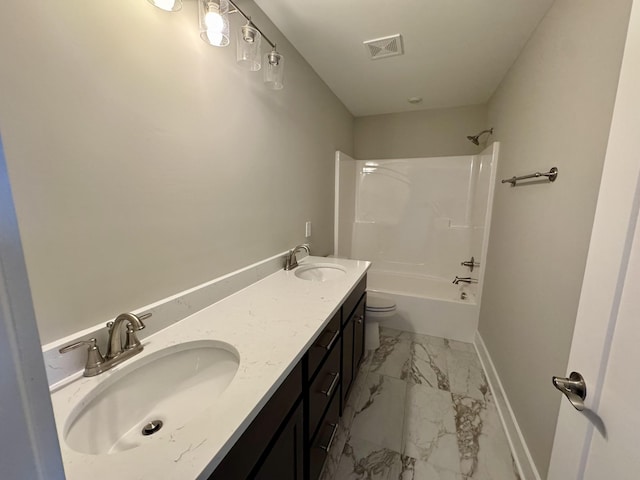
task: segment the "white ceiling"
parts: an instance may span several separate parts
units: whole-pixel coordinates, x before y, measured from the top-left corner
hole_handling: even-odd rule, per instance
[[[554,0],[321,0],[255,0],[353,114],[357,116],[435,108],[443,108],[486,103],[495,90],[539,22]],[[397,33],[403,34],[405,55],[373,60],[369,60],[363,41]],[[423,102],[417,105],[408,104],[407,97],[422,96]]]

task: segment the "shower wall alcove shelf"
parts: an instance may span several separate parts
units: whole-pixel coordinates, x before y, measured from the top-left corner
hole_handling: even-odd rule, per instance
[[[549,172],[536,172],[532,174],[517,177],[515,176],[508,179],[503,179],[500,183],[509,183],[513,186],[516,186],[517,182],[528,179],[538,178],[543,177],[547,177],[550,182],[554,182],[557,178],[558,174],[558,170],[556,167],[552,167]]]

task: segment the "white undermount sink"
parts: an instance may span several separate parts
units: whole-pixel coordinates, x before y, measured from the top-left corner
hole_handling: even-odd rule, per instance
[[[239,354],[230,344],[213,341],[194,341],[169,347],[123,365],[121,369],[103,374],[109,376],[80,401],[65,423],[64,439],[69,447],[81,453],[96,455],[101,454],[113,454],[134,448],[168,435],[208,408],[215,404],[215,399],[222,394],[234,378],[239,366]]]
[[[319,264],[308,264],[299,266],[295,271],[296,277],[305,280],[323,282],[338,279],[344,276],[347,270],[341,266],[334,264]]]

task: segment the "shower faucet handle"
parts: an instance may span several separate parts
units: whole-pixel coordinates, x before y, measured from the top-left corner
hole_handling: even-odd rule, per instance
[[[461,266],[464,266],[469,268],[472,273],[474,269],[474,268],[480,266],[480,263],[475,261],[475,258],[472,256],[470,260],[461,262]]]

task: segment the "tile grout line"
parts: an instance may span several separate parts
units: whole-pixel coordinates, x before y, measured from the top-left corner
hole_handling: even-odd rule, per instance
[[[456,455],[459,467],[459,473],[447,470],[462,480],[469,480],[471,477],[466,476],[462,471],[462,462],[460,445],[458,441],[458,436],[459,432],[457,418],[457,412],[453,396],[454,394],[464,398],[468,398],[473,401],[478,400],[470,392],[454,393],[449,386],[449,390],[427,384],[417,383],[412,382],[410,377],[399,378],[395,376],[372,371],[375,350],[369,350],[368,355],[372,357],[367,361],[366,366],[359,374],[364,376],[364,384],[366,387],[368,377],[373,373],[382,377],[386,377],[395,381],[400,380],[404,381],[404,391],[405,395],[401,423],[402,421],[401,430],[402,434],[398,452],[401,465],[404,465],[403,458],[409,458],[419,460],[405,454],[407,446],[407,429],[409,424],[408,413],[408,407],[410,396],[410,391],[414,385],[420,385],[431,388],[435,390],[446,391],[448,395],[447,397],[451,405],[451,409],[455,426],[456,446]],[[344,456],[345,447],[353,438],[360,439],[358,436],[352,436],[352,429],[355,422],[357,405],[358,406],[362,396],[367,391],[365,386],[357,391],[357,398],[353,397],[350,402],[353,407],[353,414],[350,422],[348,422],[349,428],[344,431],[346,439],[344,444],[335,461],[335,471],[331,480],[335,480],[340,463]],[[477,352],[458,348],[453,348],[449,345],[445,344],[443,353],[444,367],[449,384],[451,376],[450,367],[450,356],[444,351],[450,351],[452,355],[471,353],[477,358]],[[408,353],[408,359],[404,362],[408,362],[410,368],[413,368],[416,361],[414,349],[410,349]],[[430,346],[437,347],[437,345],[427,342],[426,346],[420,341],[413,337],[411,338],[410,345],[415,342],[426,347]],[[487,402],[486,398],[483,394],[484,399],[479,401],[484,404]],[[394,450],[379,445],[378,446],[392,452]],[[369,443],[376,444],[366,439],[361,439]],[[482,363],[478,358],[481,371],[482,369]],[[468,377],[465,383],[471,383]],[[428,348],[427,352],[428,354],[432,351]],[[393,337],[398,337],[398,335],[393,335]]]
[[[363,393],[363,391],[361,390],[357,392],[356,398],[349,399],[353,405],[353,412],[352,417],[348,423],[349,427],[345,429],[345,433],[346,439],[344,444],[338,455],[336,456],[334,478],[337,471],[339,465],[344,453],[344,448],[348,443],[351,437],[351,430],[356,414],[356,408]],[[364,375],[364,379],[365,385],[368,376],[370,373],[371,364],[371,360],[365,358],[366,363],[367,361],[366,367],[363,371],[359,372],[360,375]],[[367,355],[373,355],[374,350],[369,350]]]
[[[407,423],[406,419],[407,415],[407,407],[409,399],[409,389],[410,387],[408,379],[405,382],[405,395],[403,412],[402,421],[402,432],[400,450],[400,458],[401,462],[405,455],[406,443],[406,432],[405,428]]]

